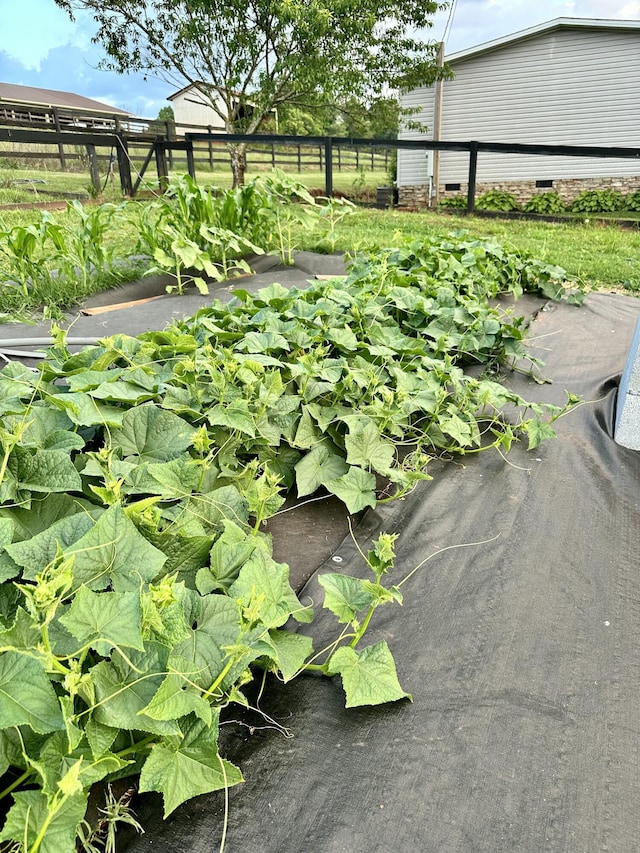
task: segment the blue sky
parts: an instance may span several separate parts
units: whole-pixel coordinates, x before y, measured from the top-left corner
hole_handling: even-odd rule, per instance
[[[100,48],[90,43],[96,26],[88,15],[80,15],[75,24],[55,5],[54,0],[0,0],[0,81],[5,82],[73,92],[104,102],[144,117],[154,117],[176,86],[151,78],[146,81],[139,75],[123,75],[97,70],[97,65],[101,57]],[[526,0],[457,0],[446,52],[451,53],[557,17],[588,17],[640,20],[640,0],[540,0],[536,3]],[[430,36],[440,40],[449,14],[441,13],[436,16]]]

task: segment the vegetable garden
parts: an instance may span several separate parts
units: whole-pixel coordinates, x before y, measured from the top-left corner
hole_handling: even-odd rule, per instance
[[[310,671],[341,678],[348,708],[407,699],[386,641],[366,645],[366,632],[378,607],[401,605],[403,578],[392,578],[395,532],[382,533],[362,555],[371,570],[367,581],[338,572],[321,575],[325,607],[336,619],[335,639],[328,647],[313,649],[313,609],[302,604],[290,584],[287,564],[276,562],[263,522],[280,512],[288,492],[299,501],[328,494],[339,497],[350,515],[401,496],[429,475],[431,459],[490,451],[504,454],[520,438],[531,448],[554,435],[553,422],[569,408],[530,402],[510,390],[503,374],[511,368],[536,370],[525,348],[526,322],[496,300],[529,292],[579,302],[581,294],[568,292],[562,269],[459,233],[444,240],[414,241],[352,257],[346,276],[290,289],[274,284],[255,293],[235,286],[231,302],[213,301],[191,317],[137,337],[115,334],[75,353],[60,325],[52,327],[52,345],[37,371],[14,361],[0,371],[0,741],[6,821],[0,835],[3,849],[27,853],[114,849],[113,836],[86,820],[88,793],[127,776],[139,776],[139,792],[160,791],[166,817],[189,798],[242,783],[242,771],[219,754],[218,727],[234,706],[247,706],[249,684],[264,677],[290,681]],[[248,270],[247,255],[272,251],[291,261],[297,228],[322,227],[327,250],[335,248],[335,224],[351,210],[345,202],[320,202],[282,174],[232,191],[212,191],[184,178],[156,203],[74,209],[80,229],[64,228],[43,212],[40,224],[7,228],[0,234],[0,267],[9,306],[41,303],[59,277],[78,280],[78,299],[125,268],[106,249],[106,234],[122,217],[136,220],[138,261],[172,276],[174,292],[195,286],[203,293],[214,283]]]

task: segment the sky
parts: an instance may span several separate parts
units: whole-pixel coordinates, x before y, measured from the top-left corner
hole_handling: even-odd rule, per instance
[[[75,23],[50,0],[0,0],[0,81],[10,83],[72,92],[103,102],[146,118],[156,117],[159,109],[167,104],[167,96],[176,90],[176,86],[150,77],[145,81],[141,75],[121,75],[100,70],[97,66],[102,56],[101,49],[90,41],[96,32],[96,25],[89,15],[79,15]],[[560,17],[605,18],[640,21],[640,0],[539,0],[535,4],[529,0],[457,0],[446,45],[448,54]],[[428,36],[438,41],[442,39],[450,13],[446,11],[436,15]]]

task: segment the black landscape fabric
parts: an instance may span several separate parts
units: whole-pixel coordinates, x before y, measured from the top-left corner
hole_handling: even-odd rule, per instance
[[[417,569],[402,586],[404,605],[378,609],[364,644],[386,639],[396,659],[400,682],[414,699],[374,708],[346,710],[340,680],[303,676],[286,686],[270,679],[259,703],[264,716],[228,712],[221,730],[221,752],[241,767],[247,782],[230,790],[225,853],[605,853],[631,853],[640,850],[640,673],[638,647],[640,620],[639,524],[640,508],[640,454],[614,444],[612,433],[617,389],[640,308],[640,301],[614,294],[591,294],[582,308],[554,304],[539,311],[531,324],[532,353],[545,361],[544,373],[554,384],[539,385],[516,373],[507,380],[526,398],[564,403],[566,389],[586,401],[557,423],[558,437],[531,451],[516,445],[506,460],[494,451],[432,464],[433,481],[422,483],[411,495],[367,513],[355,533],[364,548],[382,531],[398,534],[395,584]],[[297,509],[277,534],[278,559],[289,559],[298,580],[309,575],[309,560],[324,561],[305,586],[302,596],[321,602],[317,573],[341,570],[364,577],[368,571],[347,531],[345,512],[317,503],[317,517],[295,522]],[[187,802],[164,822],[160,797],[145,795],[134,802],[146,834],[119,845],[129,853],[156,850],[195,853],[218,851],[223,832],[225,808],[222,792]],[[317,650],[337,636],[335,619],[321,609],[310,628]],[[96,333],[139,332],[122,311],[87,321],[108,321],[110,329]],[[146,329],[158,318],[163,300],[145,306]]]
[[[367,514],[357,533],[364,546],[381,531],[399,533],[396,583],[425,562],[402,587],[404,605],[379,609],[366,643],[386,638],[395,656],[401,683],[414,700],[376,708],[345,710],[341,682],[306,676],[287,686],[269,682],[260,706],[267,717],[249,720],[256,727],[223,726],[225,755],[240,765],[247,781],[230,792],[225,853],[340,853],[413,853],[577,853],[640,850],[639,675],[640,582],[638,538],[640,531],[640,454],[615,445],[612,436],[616,394],[640,304],[630,297],[593,293],[581,309],[557,304],[540,311],[532,324],[533,354],[543,359],[552,385],[537,385],[518,375],[510,380],[525,397],[563,404],[566,388],[586,402],[558,423],[558,438],[533,450],[517,446],[506,460],[493,451],[434,465],[433,478],[408,497]],[[224,817],[224,798],[219,794],[188,802],[163,824],[159,797],[138,802],[138,813],[147,832],[128,847],[131,852],[159,849],[197,853],[219,849]],[[319,570],[367,573],[349,536]],[[311,629],[318,649],[336,636],[334,617],[320,611]],[[314,575],[303,593],[320,602],[321,589]],[[288,738],[269,725],[269,717],[288,730]]]

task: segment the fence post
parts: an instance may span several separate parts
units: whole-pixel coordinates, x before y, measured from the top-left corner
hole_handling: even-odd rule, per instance
[[[98,162],[96,152],[96,145],[89,143],[86,146],[87,156],[88,158],[91,183],[96,192],[96,196],[100,195],[101,187]]]
[[[337,148],[337,161],[338,171],[342,171],[341,154],[341,150],[342,150],[340,145],[338,145]]]
[[[475,207],[475,202],[478,150],[478,142],[473,140],[470,144],[469,173],[468,180],[468,192],[466,213],[469,215],[473,214]]]
[[[170,144],[171,143],[163,141],[161,137],[157,137],[154,143],[157,170],[159,185],[162,192],[167,188],[169,177],[167,166],[167,159],[166,154],[167,150],[171,151]]]
[[[356,168],[358,171],[360,167],[359,156],[359,147],[357,147],[355,148],[356,160]]]
[[[186,143],[186,148],[187,164],[188,174],[195,180],[196,177],[195,172],[195,165],[194,154],[193,141],[187,134]]]
[[[167,142],[171,140],[174,136],[172,129],[172,122],[166,119],[165,123],[166,131],[166,138]],[[169,168],[173,169],[173,156],[172,147],[167,148],[162,150],[168,151],[168,162]]]
[[[66,159],[64,149],[64,145],[59,141],[58,146],[59,157],[61,168],[64,172],[66,169]],[[59,119],[59,113],[57,107],[53,107],[52,110],[54,121],[55,128],[57,133],[61,133],[61,127]]]
[[[332,150],[333,144],[332,137],[325,137],[324,151],[325,153],[325,194],[328,199],[333,196],[333,165]]]
[[[301,147],[300,143],[298,143],[297,148],[297,150],[298,173],[302,172],[301,148]]]
[[[116,135],[117,142],[116,147],[120,182],[123,195],[131,197],[133,193],[133,186],[129,153],[127,141],[123,132],[119,131]]]
[[[209,162],[210,170],[213,171],[214,169],[213,146],[211,139],[208,139],[208,146]],[[212,132],[212,126],[208,124],[207,129],[209,134],[213,133]]]
[[[272,168],[275,169],[276,167],[276,160],[275,145],[272,141],[271,146],[271,152]]]
[[[374,171],[375,166],[374,165],[374,148],[375,147],[371,146],[371,171]]]
[[[319,149],[319,160],[320,170],[322,170],[324,166],[323,157],[323,148],[320,144]]]

